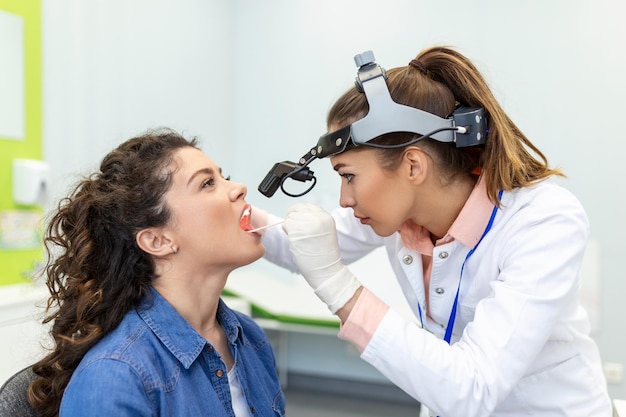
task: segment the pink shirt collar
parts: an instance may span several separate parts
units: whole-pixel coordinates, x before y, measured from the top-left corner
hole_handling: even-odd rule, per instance
[[[448,243],[454,240],[458,240],[466,246],[473,248],[479,241],[488,223],[494,205],[489,199],[487,195],[485,182],[480,178],[478,181],[461,211],[444,237],[436,242],[437,245]],[[409,220],[402,225],[399,230],[404,246],[421,254],[432,256],[434,246],[430,238],[430,233],[422,226],[416,224]]]

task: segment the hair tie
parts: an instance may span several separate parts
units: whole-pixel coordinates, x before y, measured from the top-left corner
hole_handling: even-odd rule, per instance
[[[409,62],[409,66],[413,67],[417,69],[422,73],[425,75],[427,75],[427,70],[423,63],[421,61],[414,59],[413,59]]]

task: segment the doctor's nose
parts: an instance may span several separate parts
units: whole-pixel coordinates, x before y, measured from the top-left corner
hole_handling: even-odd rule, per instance
[[[341,207],[347,208],[350,207],[354,207],[356,203],[353,197],[348,193],[344,191],[342,186],[342,189],[340,195],[339,202]]]

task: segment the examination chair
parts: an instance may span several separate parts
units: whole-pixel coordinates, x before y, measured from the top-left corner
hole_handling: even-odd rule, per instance
[[[0,389],[0,417],[38,417],[39,415],[29,404],[27,398],[27,391],[30,384],[36,377],[30,366],[21,370],[12,376],[4,383]]]

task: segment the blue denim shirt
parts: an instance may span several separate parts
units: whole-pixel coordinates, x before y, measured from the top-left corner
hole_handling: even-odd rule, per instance
[[[140,306],[127,314],[118,327],[88,351],[73,374],[64,394],[60,410],[60,417],[73,416],[189,416],[234,417],[226,368],[215,348],[195,331],[158,292],[152,289],[151,294],[143,300]],[[285,400],[278,380],[272,348],[263,330],[249,317],[230,309],[220,300],[217,313],[219,321],[226,333],[235,362],[234,366],[252,416],[285,416]]]

